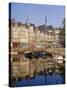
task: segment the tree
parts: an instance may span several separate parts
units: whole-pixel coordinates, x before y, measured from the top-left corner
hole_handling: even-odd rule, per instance
[[[64,48],[65,46],[65,17],[64,20],[62,22],[62,27],[60,31],[60,43]]]

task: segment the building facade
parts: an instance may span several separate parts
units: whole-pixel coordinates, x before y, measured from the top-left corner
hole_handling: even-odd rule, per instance
[[[25,48],[28,44],[28,47],[30,43],[31,44],[35,39],[35,34],[33,25],[30,25],[28,29],[26,26],[26,24],[23,24],[19,22],[15,22],[11,24],[11,46],[15,48],[15,47],[18,48],[18,47],[21,48],[19,47],[23,48],[23,45]]]
[[[31,48],[31,46],[32,46],[37,43],[42,44],[46,47],[50,48],[53,47],[59,47],[60,46],[59,42],[60,42],[59,36],[60,30],[56,30],[51,27],[52,26],[47,27],[47,29],[45,30],[39,30],[39,28],[37,27],[35,28],[34,24],[29,24],[26,28],[26,24],[21,24],[23,23],[13,21],[11,25],[11,46],[15,47],[13,48],[17,47],[18,49],[18,47],[22,48],[25,47],[26,49],[27,46]]]
[[[55,34],[54,30],[48,30],[46,31],[45,32],[45,45],[50,48],[55,46]]]
[[[55,47],[60,47],[60,30],[56,29],[55,32]]]

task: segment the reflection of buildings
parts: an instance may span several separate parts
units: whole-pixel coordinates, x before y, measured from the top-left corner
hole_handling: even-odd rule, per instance
[[[28,28],[27,26],[26,28],[26,24],[23,24],[19,22],[15,22],[15,20],[13,20],[11,24],[11,43],[13,48],[21,48],[25,47],[26,49],[25,45],[28,45],[29,47],[29,42],[31,46],[30,47],[34,45],[32,44],[38,43],[40,46],[40,44],[44,45],[41,47],[49,47],[51,48],[57,46],[55,47],[59,46],[59,31],[61,30],[56,30],[51,26],[46,26],[46,30],[45,27],[44,29],[45,25],[43,25],[39,27],[35,27],[34,24],[29,24]],[[14,57],[11,57],[11,60],[13,60],[12,63],[12,74],[17,77],[25,77],[25,76],[30,74],[30,77],[33,76],[34,70],[37,69],[33,66],[35,66],[33,62],[30,62],[28,59],[27,61],[25,57],[25,59],[20,56],[21,58],[20,60],[19,56],[17,57],[15,57],[14,53],[15,54],[17,55],[17,52],[12,52],[13,54],[11,55],[14,55]],[[37,66],[38,69],[37,72],[41,70],[43,70],[43,66],[50,68],[53,66],[53,68],[55,67],[53,59],[52,61],[48,60],[50,61],[46,60],[45,62],[41,63],[43,61],[41,60],[40,64],[38,59],[36,63],[36,59],[35,62]],[[44,63],[46,65],[41,65]],[[61,62],[60,60],[59,62]]]
[[[16,56],[12,56],[12,71],[11,69],[12,73],[12,77],[13,76],[18,79],[19,78],[26,78],[26,76],[29,76],[30,79],[32,77],[33,78],[35,74],[36,71],[37,74],[36,75],[41,72],[42,72],[44,73],[42,74],[47,74],[43,72],[45,71],[46,69],[48,72],[49,74],[51,69],[55,74],[55,72],[59,74],[60,73],[60,69],[59,69],[63,64],[63,59],[58,59],[54,58],[56,59],[48,58],[44,59],[40,58],[38,60],[34,58],[30,61],[30,60],[26,58],[21,55],[22,56],[17,55]]]

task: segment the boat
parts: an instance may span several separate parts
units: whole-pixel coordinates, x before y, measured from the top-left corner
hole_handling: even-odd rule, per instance
[[[54,54],[53,59],[57,60],[56,59],[62,60],[63,58],[63,56],[59,55],[55,55]]]

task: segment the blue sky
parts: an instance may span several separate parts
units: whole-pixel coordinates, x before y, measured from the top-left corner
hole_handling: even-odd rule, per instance
[[[37,26],[40,25],[45,24],[45,16],[47,16],[47,23],[48,25],[52,25],[54,27],[59,27],[60,26],[62,21],[65,16],[65,7],[64,6],[52,5],[46,5],[42,4],[44,5],[40,4],[32,4],[18,3],[12,3],[11,6],[11,18],[15,18],[15,20],[20,22],[25,23],[27,19],[28,16],[29,22],[33,23]]]

